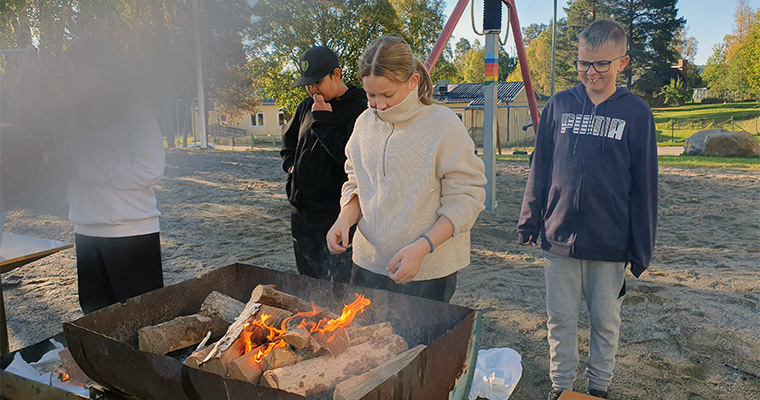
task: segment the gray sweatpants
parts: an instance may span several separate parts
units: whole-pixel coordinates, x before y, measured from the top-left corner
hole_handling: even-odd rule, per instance
[[[612,379],[621,321],[620,311],[623,298],[621,294],[624,283],[625,263],[581,260],[561,256],[545,251],[545,272],[548,339],[550,347],[550,378],[554,389],[572,390],[579,362],[578,343],[578,323],[582,300],[585,300],[590,322],[589,355],[585,363],[589,388],[606,391]]]

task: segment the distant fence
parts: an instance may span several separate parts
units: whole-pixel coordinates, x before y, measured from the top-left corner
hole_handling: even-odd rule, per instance
[[[760,134],[760,117],[748,119],[737,120],[733,117],[723,120],[706,120],[702,119],[696,120],[680,120],[677,122],[671,119],[670,121],[658,123],[658,128],[663,136],[670,136],[673,141],[681,139],[685,139],[692,134],[703,130],[721,128],[731,131],[745,131],[755,135]]]
[[[254,135],[249,132],[244,136],[225,136],[227,137],[217,136],[213,137],[213,143],[217,145],[237,147],[247,147],[251,148],[258,147],[278,147],[282,144],[282,139],[281,135],[274,135],[270,134],[260,135]]]

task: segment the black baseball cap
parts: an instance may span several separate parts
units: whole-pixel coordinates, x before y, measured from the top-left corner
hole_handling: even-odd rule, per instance
[[[335,68],[339,68],[339,63],[337,55],[333,51],[326,47],[321,46],[317,46],[309,49],[300,56],[298,66],[301,76],[291,84],[291,88],[308,85],[316,82],[323,78],[332,72]]]

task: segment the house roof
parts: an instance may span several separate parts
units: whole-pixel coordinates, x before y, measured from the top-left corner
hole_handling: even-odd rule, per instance
[[[482,109],[484,106],[484,83],[463,83],[455,85],[447,85],[447,91],[440,93],[441,86],[435,85],[433,97],[438,101],[444,104],[451,103],[468,103],[466,109]],[[498,84],[497,95],[498,103],[513,103],[519,95],[524,89],[524,82],[501,82]],[[541,100],[542,96],[536,94],[537,98]]]

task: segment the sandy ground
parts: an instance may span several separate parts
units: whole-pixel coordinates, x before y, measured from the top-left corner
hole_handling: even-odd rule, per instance
[[[754,372],[760,371],[760,217],[760,172],[662,167],[660,178],[660,220],[653,266],[638,280],[629,275],[616,373],[610,392],[613,399],[760,399],[760,379],[726,367],[726,362]],[[168,152],[166,176],[156,189],[162,217],[162,249],[166,284],[181,282],[218,267],[238,261],[289,272],[296,272],[289,233],[289,206],[284,193],[285,178],[276,152],[212,152],[176,150]],[[482,311],[483,323],[481,348],[510,347],[522,354],[523,376],[511,398],[518,400],[542,399],[550,388],[548,377],[548,347],[546,340],[542,259],[541,251],[516,245],[516,223],[528,169],[526,163],[497,163],[497,210],[482,213],[473,229],[472,264],[460,273],[457,291],[451,302]],[[67,250],[3,275],[11,350],[38,342],[61,331],[61,322],[82,316],[78,305],[74,250]],[[72,227],[64,217],[14,208],[8,212],[5,231],[72,242]],[[587,338],[579,339],[581,359],[587,355]],[[586,335],[589,328],[585,316],[579,329]],[[577,379],[576,391],[585,389],[585,380]]]

